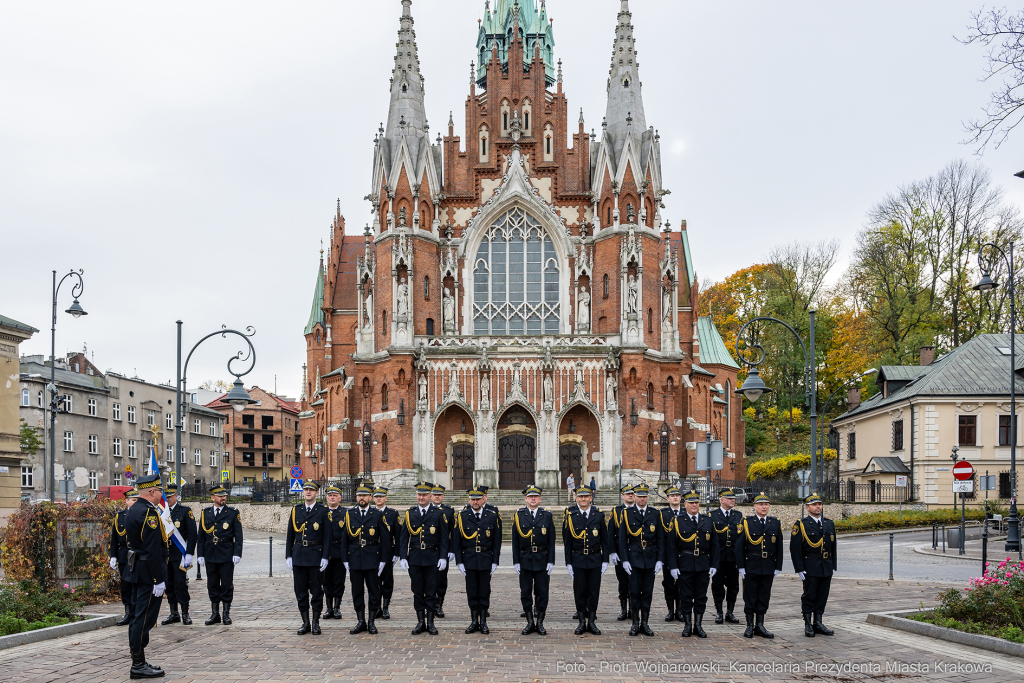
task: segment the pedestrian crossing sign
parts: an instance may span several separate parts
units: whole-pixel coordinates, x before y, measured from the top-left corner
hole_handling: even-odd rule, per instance
[[[230,472],[228,470],[225,470],[221,471],[221,482],[225,482],[229,481],[230,476]]]
[[[301,493],[303,490],[303,479],[292,478],[290,486],[290,492],[295,493]]]

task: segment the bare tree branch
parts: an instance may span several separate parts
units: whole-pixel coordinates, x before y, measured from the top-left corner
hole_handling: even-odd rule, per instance
[[[976,154],[981,154],[991,141],[997,150],[1010,134],[1024,119],[1024,8],[1016,14],[1010,14],[1005,8],[974,12],[966,37],[958,40],[965,45],[980,44],[989,48],[986,54],[987,63],[981,82],[994,81],[997,88],[992,92],[988,103],[982,107],[984,118],[973,119],[964,124],[965,131],[971,135],[964,143],[976,145]]]

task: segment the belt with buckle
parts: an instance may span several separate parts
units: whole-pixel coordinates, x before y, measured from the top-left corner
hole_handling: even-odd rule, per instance
[[[588,548],[584,548],[583,551],[583,555],[589,555],[589,550]]]
[[[824,559],[828,559],[829,558],[829,554],[827,551],[823,551],[825,552],[822,552],[822,556]]]
[[[768,555],[767,551],[762,551],[761,553],[761,557],[766,559],[767,557],[768,559]]]
[[[214,536],[213,535],[212,540],[215,545],[218,543],[219,539],[218,537]]]
[[[699,547],[695,547],[693,551],[693,555],[696,557],[700,555],[700,549]]]
[[[368,544],[366,544],[366,539],[360,538],[360,547],[364,547]]]
[[[647,545],[647,543],[645,540],[641,540],[640,545],[642,549],[646,549]]]
[[[731,548],[732,544],[731,540],[727,540],[726,546]]]
[[[479,546],[475,546],[475,552],[478,553],[482,552],[482,548]]]

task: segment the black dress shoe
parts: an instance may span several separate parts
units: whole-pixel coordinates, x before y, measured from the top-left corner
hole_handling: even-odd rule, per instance
[[[471,616],[472,618],[470,625],[463,631],[467,634],[476,633],[479,629],[479,623],[478,612],[473,611]]]
[[[764,625],[764,613],[757,613],[754,628],[754,633],[759,636],[768,639],[774,638],[774,634],[767,630]]]
[[[128,609],[126,606],[125,612],[122,618],[115,623],[116,626],[123,626],[127,625],[130,621],[130,614]]]
[[[132,665],[130,671],[130,678],[134,680],[163,677],[166,674],[161,670],[157,670],[146,664],[143,653],[141,651],[137,653],[132,652]]]
[[[707,633],[703,630],[702,625],[703,613],[699,613],[694,615],[693,634],[700,638],[707,638]]]
[[[304,635],[311,632],[311,628],[310,619],[308,610],[300,611],[302,622],[300,627],[297,632],[297,635]]]
[[[181,618],[176,609],[172,609],[168,615],[165,619],[161,621],[161,625],[165,625],[164,626],[180,622]]]
[[[333,619],[333,606],[332,608],[333,601],[332,597],[326,600],[326,607],[321,618],[325,620]]]
[[[521,635],[528,635],[536,631],[536,625],[534,621],[532,610],[530,612],[522,612],[527,621],[526,627],[521,631]]]
[[[640,627],[640,632],[647,636],[652,636],[655,634],[652,630],[649,625],[649,613],[643,613],[642,615]]]
[[[350,634],[354,635],[362,632],[367,630],[367,624],[365,618],[365,610],[359,610],[357,613],[357,622],[355,626],[350,630]]]
[[[216,624],[221,623],[220,607],[220,603],[216,602],[211,602],[212,610],[212,614],[210,618],[203,623],[208,626]]]
[[[587,628],[586,619],[583,617],[578,617],[578,626],[574,630],[574,634],[578,636],[582,635],[587,632]]]
[[[739,624],[740,620],[735,617],[733,613],[732,608],[730,608],[726,611],[725,618],[725,622],[732,624]]]
[[[480,633],[485,634],[489,634],[489,628],[486,622],[486,618],[487,614],[486,609],[480,616],[480,624],[479,629]]]
[[[681,633],[681,637],[687,638],[692,635],[692,626],[691,621],[688,615],[683,618],[684,625],[683,629]]]
[[[814,632],[826,636],[834,636],[834,631],[826,627],[822,622],[822,613],[814,613],[813,622],[812,624]]]
[[[193,622],[190,617],[187,609],[183,608],[181,614],[181,623],[184,625],[192,625]]]
[[[632,622],[631,627],[628,633],[629,636],[638,636],[640,627],[638,619],[633,619]]]

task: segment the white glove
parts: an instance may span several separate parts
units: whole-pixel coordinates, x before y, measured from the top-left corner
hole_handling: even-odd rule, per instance
[[[601,566],[601,575],[602,575],[607,571],[608,567],[609,566],[607,562],[603,562]]]
[[[774,573],[773,578],[778,576],[781,572],[780,570],[775,570]]]
[[[657,560],[655,565],[654,572],[656,576],[662,569],[664,567],[663,562]]]
[[[386,562],[380,562],[379,564],[378,573],[378,577],[382,574],[384,567],[385,569]]]
[[[404,559],[400,559],[400,568],[404,571],[408,571],[409,569],[409,565],[408,560]]]
[[[239,556],[233,556],[232,559],[233,564],[236,565],[241,562],[241,557]]]
[[[566,565],[566,568],[571,578],[574,578],[574,571],[572,565]]]
[[[328,565],[329,560],[325,559],[321,559],[320,563],[320,567],[319,571],[324,572]]]
[[[466,569],[464,564],[460,562],[457,566],[460,572],[464,575],[466,575]]]
[[[517,563],[513,565],[515,570],[517,574],[520,574],[521,572],[521,568],[519,563]]]
[[[117,566],[117,558],[112,556],[109,560],[109,565],[111,569],[112,570],[116,570]]]
[[[833,575],[838,572],[837,571],[836,569],[833,569]]]
[[[549,576],[551,574],[553,570],[554,564],[550,563],[548,563],[546,568],[546,572]]]
[[[164,594],[165,588],[165,583],[162,582],[153,586],[153,595],[159,598]]]
[[[672,577],[674,579],[678,580],[680,572],[678,569],[671,569],[669,573]]]
[[[349,563],[347,562],[343,562],[344,567],[347,573],[348,571],[349,573]]]
[[[802,581],[805,581],[806,579],[806,572],[804,571],[800,572],[798,572],[798,575]]]
[[[628,574],[626,575],[631,575],[631,569],[632,571],[631,565],[628,561],[624,561],[622,564],[624,571]]]
[[[611,553],[609,556],[609,562],[614,566],[618,564],[619,560],[617,553]]]
[[[738,571],[741,577],[745,579],[745,568],[739,568]]]
[[[717,573],[718,569],[713,567],[709,569],[709,578],[713,578],[716,573]]]
[[[451,552],[449,552],[448,555],[448,562],[454,562],[455,558],[455,554]]]
[[[183,559],[184,559],[184,566],[186,569],[192,566],[193,562],[193,556],[189,554],[186,554]]]
[[[448,560],[444,558],[440,558],[437,565],[439,571],[443,571],[447,566]]]
[[[491,567],[490,574],[493,575],[493,574],[496,570],[498,565],[496,564],[492,564]]]
[[[205,561],[204,557],[198,557],[197,559],[199,566],[205,566]]]
[[[291,557],[287,557],[289,558],[286,558],[286,564],[289,570],[293,570],[293,561]]]
[[[393,556],[392,561],[393,564],[397,564],[400,560],[400,557],[398,556]]]

